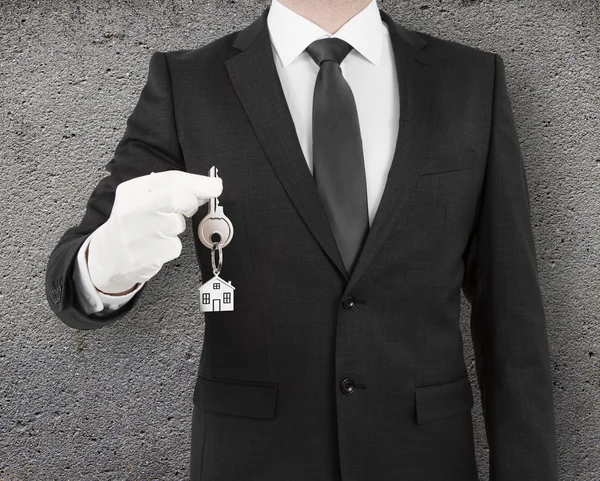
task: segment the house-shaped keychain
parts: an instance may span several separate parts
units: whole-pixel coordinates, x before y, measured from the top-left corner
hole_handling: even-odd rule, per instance
[[[201,312],[233,311],[234,301],[234,293],[235,287],[225,280],[216,275],[208,281],[202,284],[199,288],[201,303]]]

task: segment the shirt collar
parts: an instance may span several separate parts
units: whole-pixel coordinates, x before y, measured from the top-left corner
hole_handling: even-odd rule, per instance
[[[306,48],[310,43],[322,37],[336,37],[344,40],[367,59],[375,65],[379,65],[381,54],[383,37],[385,30],[376,1],[372,0],[366,7],[348,21],[332,35],[311,21],[283,5],[277,0],[273,0],[267,16],[267,22],[271,40],[284,67],[294,61]]]

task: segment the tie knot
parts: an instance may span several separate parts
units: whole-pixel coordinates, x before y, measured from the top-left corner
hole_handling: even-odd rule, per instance
[[[353,47],[345,41],[339,38],[331,37],[327,38],[324,38],[313,41],[306,49],[306,50],[316,63],[320,66],[323,61],[328,60],[332,60],[338,64],[340,64],[352,49]]]

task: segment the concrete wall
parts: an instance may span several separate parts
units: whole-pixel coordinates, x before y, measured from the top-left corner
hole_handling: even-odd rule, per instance
[[[47,257],[64,230],[80,221],[89,194],[101,178],[144,83],[151,52],[197,47],[250,23],[269,2],[170,0],[108,2],[104,0],[24,2],[4,0],[0,2],[0,253],[1,263],[0,296],[0,480],[177,480],[187,478],[192,391],[203,339],[203,318],[199,316],[197,294],[198,276],[190,229],[183,236],[183,255],[168,265],[148,284],[143,300],[131,316],[108,329],[81,332],[64,326],[51,312],[44,297],[44,274]],[[600,14],[597,0],[559,1],[380,1],[379,5],[405,26],[500,53],[505,60],[510,93],[529,180],[533,223],[550,339],[555,388],[561,480],[600,480],[600,258],[600,181],[599,123],[600,107]],[[479,398],[476,392],[475,424],[481,479],[487,479],[487,454]],[[468,328],[469,307],[465,302],[462,320],[472,381],[476,378]]]

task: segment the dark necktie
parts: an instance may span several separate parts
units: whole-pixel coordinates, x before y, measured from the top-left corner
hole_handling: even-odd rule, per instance
[[[348,274],[352,271],[369,229],[366,182],[362,142],[356,105],[352,91],[341,71],[340,64],[353,47],[341,39],[332,37],[316,40],[305,49],[320,68],[316,80],[313,102],[313,174],[318,192]]]

